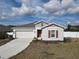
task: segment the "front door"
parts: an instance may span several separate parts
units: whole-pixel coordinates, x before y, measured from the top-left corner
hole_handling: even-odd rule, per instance
[[[37,30],[37,37],[41,37],[41,34],[42,30]]]

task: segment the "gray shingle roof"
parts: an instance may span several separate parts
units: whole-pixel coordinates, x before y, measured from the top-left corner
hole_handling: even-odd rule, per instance
[[[18,25],[15,27],[12,28],[19,28],[23,27],[34,28],[35,27],[35,23],[34,25],[35,22],[32,22],[32,23],[20,25]]]
[[[28,23],[30,24],[19,25],[15,27],[34,27],[36,26],[32,23]]]
[[[45,21],[39,21],[40,22],[36,21],[31,23],[27,24],[15,26],[18,27],[35,27],[35,25],[40,23]],[[47,24],[48,24],[49,23],[47,23]],[[45,22],[45,23],[46,23],[46,22]]]

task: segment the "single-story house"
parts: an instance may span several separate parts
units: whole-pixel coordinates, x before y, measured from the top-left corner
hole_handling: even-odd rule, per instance
[[[64,39],[62,38],[64,38],[63,34],[64,32],[64,28],[63,27],[56,24],[50,24],[44,21],[39,21],[41,22],[35,22],[23,25],[20,25],[12,28],[14,32],[13,31],[15,38],[20,38],[18,39],[23,38],[37,38],[41,40],[54,41],[63,41]]]

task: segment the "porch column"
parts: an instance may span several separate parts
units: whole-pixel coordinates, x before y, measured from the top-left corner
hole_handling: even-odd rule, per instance
[[[17,31],[13,30],[13,38],[16,38],[16,32]]]

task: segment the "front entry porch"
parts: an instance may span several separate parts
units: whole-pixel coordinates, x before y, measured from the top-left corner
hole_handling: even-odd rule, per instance
[[[42,30],[37,30],[37,38],[41,37]]]

